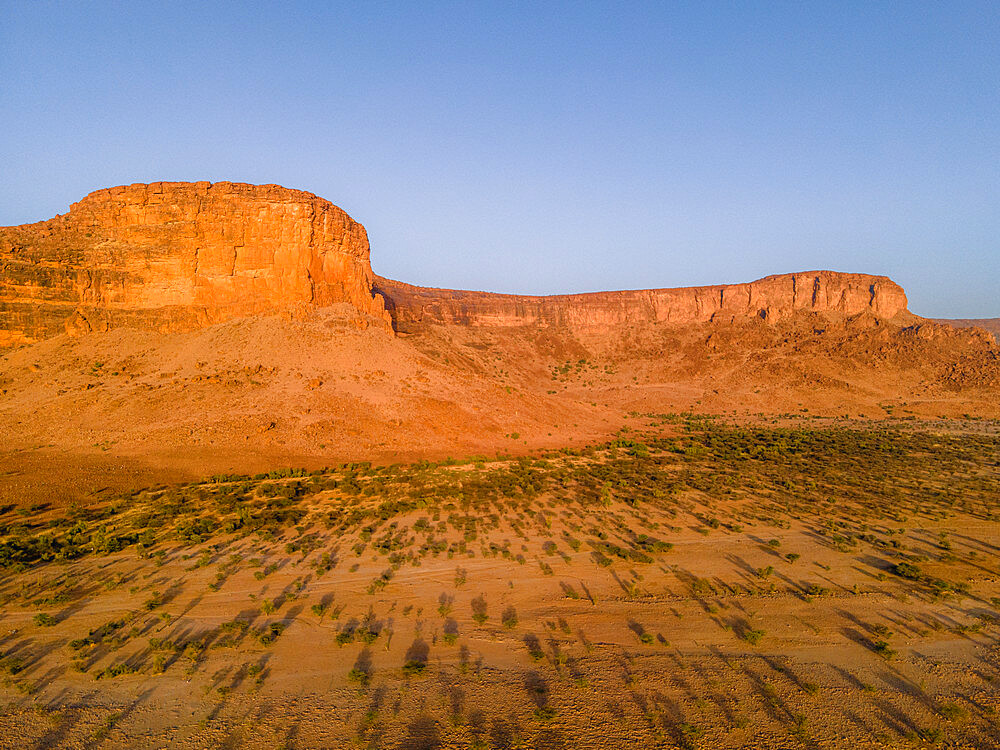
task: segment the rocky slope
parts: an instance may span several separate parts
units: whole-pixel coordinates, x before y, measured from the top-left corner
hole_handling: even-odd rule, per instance
[[[60,336],[0,353],[0,502],[43,501],[134,481],[134,486],[227,472],[254,473],[284,466],[325,466],[347,460],[399,461],[582,445],[609,438],[628,421],[628,414],[711,413],[738,420],[768,420],[786,414],[844,419],[899,417],[1000,418],[1000,347],[984,334],[931,323],[903,325],[866,313],[837,320],[807,311],[773,324],[755,318],[684,324],[643,324],[614,333],[521,326],[429,326],[402,338],[378,325],[357,326],[358,313],[348,302],[329,307],[237,319],[184,333],[117,328],[94,336]]]
[[[936,322],[953,326],[959,328],[980,328],[990,333],[1000,342],[1000,318],[987,318],[985,319],[935,319]]]

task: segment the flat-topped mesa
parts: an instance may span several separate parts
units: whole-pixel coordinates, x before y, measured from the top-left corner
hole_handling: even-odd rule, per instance
[[[880,318],[891,318],[906,310],[907,300],[903,289],[887,277],[825,271],[770,276],[750,283],[697,287],[622,291],[550,296],[525,296],[424,288],[376,277],[375,290],[384,297],[397,331],[414,332],[428,325],[513,326],[562,326],[574,328],[610,328],[639,323],[688,323],[737,318],[761,318],[768,321],[781,320],[800,310],[853,315],[867,311]]]
[[[69,330],[87,330],[121,324],[180,331],[247,315],[269,312],[298,303],[322,306],[345,302],[389,326],[382,299],[374,293],[366,229],[333,204],[310,193],[276,186],[218,182],[176,183],[160,182],[101,189],[72,204],[69,214],[34,224],[0,229],[0,343],[38,340]]]
[[[773,276],[750,283],[705,287],[608,292],[540,297],[422,288],[373,276],[366,230],[342,210],[311,193],[270,185],[155,182],[98,190],[72,206],[69,213],[47,221],[0,229],[0,346],[35,341],[62,333],[99,330],[122,324],[165,331],[185,330],[301,304],[320,306],[347,303],[382,326],[406,333],[431,325],[571,327],[596,331],[643,323],[686,323],[735,318],[781,320],[799,309],[853,315],[866,312],[888,319],[907,309],[904,290],[886,277],[823,271]]]

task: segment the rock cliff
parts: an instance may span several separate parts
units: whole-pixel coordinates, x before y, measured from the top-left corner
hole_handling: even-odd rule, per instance
[[[176,183],[159,182],[98,190],[71,206],[69,213],[44,222],[0,229],[0,343],[30,342],[66,331],[91,330],[122,324],[165,330],[185,330],[246,315],[272,311],[298,302],[323,306],[345,301],[389,326],[382,300],[373,291],[367,231],[339,208],[315,195],[274,185],[252,185],[222,182]]]
[[[398,332],[412,332],[431,324],[485,326],[535,326],[608,329],[640,323],[683,323],[756,317],[772,322],[784,319],[799,310],[853,315],[867,311],[881,318],[891,318],[906,310],[907,300],[902,288],[886,277],[819,271],[771,276],[750,283],[684,288],[640,290],[549,296],[526,296],[421,288],[376,276],[375,289],[383,296]]]
[[[887,319],[907,310],[904,290],[886,277],[823,271],[772,276],[750,283],[705,287],[608,292],[541,297],[420,288],[373,275],[366,231],[342,210],[313,194],[272,185],[161,182],[102,189],[72,205],[69,213],[47,221],[0,229],[0,345],[32,342],[64,332],[76,333],[124,325],[163,331],[190,330],[238,317],[271,312],[296,304],[324,306],[345,302],[385,326],[406,333],[431,325],[568,327],[600,330],[641,323],[681,323],[753,317],[775,322],[802,310],[853,315],[864,311]]]

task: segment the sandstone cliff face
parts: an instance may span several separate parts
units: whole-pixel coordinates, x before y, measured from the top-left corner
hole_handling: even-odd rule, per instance
[[[88,330],[123,324],[166,330],[182,330],[301,303],[323,306],[344,301],[389,325],[382,301],[374,292],[366,230],[336,206],[312,194],[271,185],[202,182],[138,184],[96,191],[72,206],[69,213],[41,223],[0,229],[0,343],[16,343],[46,338],[66,330]]]
[[[904,290],[885,277],[823,271],[772,276],[751,283],[693,288],[643,290],[539,297],[420,288],[372,275],[366,230],[336,206],[312,194],[271,185],[160,182],[99,190],[72,205],[68,214],[34,224],[0,229],[0,346],[35,341],[65,332],[83,332],[124,325],[163,331],[189,330],[239,317],[270,312],[296,304],[324,306],[342,302],[400,332],[413,332],[429,325],[565,327],[598,331],[644,323],[685,323],[753,317],[775,322],[802,310],[850,315],[866,312],[888,319],[906,310]]]
[[[800,310],[851,315],[868,312],[882,318],[891,318],[906,310],[907,300],[902,288],[886,277],[819,271],[771,276],[749,283],[701,287],[623,291],[551,296],[526,296],[421,288],[378,277],[374,287],[385,299],[396,329],[401,332],[414,332],[428,325],[511,326],[533,326],[608,329],[641,323],[685,323],[737,318],[758,317],[772,322],[786,318]]]

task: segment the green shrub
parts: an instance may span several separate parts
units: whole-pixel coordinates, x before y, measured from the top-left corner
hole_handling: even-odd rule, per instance
[[[364,686],[369,683],[371,676],[367,671],[357,668],[352,668],[348,674],[348,680],[352,682],[356,682]]]
[[[415,676],[423,674],[427,666],[425,662],[421,660],[411,660],[404,663],[402,670],[405,676]]]
[[[752,645],[757,645],[766,634],[764,630],[760,629],[747,629],[742,635],[743,640]]]
[[[921,569],[916,565],[906,562],[903,562],[893,565],[893,572],[900,577],[910,580],[919,580],[923,576]]]
[[[879,655],[888,660],[894,658],[896,654],[895,650],[891,648],[890,644],[884,640],[880,640],[872,643],[872,650]]]

